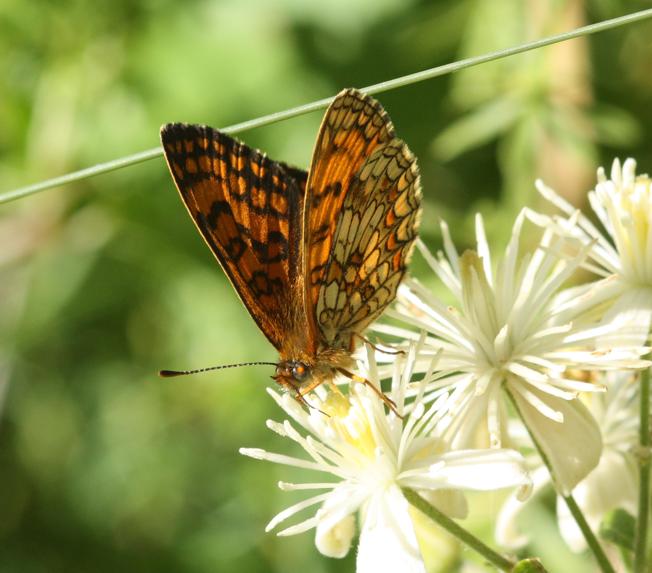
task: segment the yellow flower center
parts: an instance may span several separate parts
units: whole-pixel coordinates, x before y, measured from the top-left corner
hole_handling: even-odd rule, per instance
[[[351,400],[342,393],[330,391],[326,400],[322,404],[322,409],[330,418],[328,423],[333,431],[344,441],[351,445],[365,458],[371,460],[375,458],[377,444],[372,431],[370,421],[367,413],[358,400]]]

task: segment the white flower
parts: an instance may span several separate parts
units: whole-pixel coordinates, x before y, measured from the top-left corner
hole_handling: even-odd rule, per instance
[[[324,555],[341,558],[349,551],[354,535],[354,515],[360,514],[361,531],[357,559],[357,571],[365,573],[389,570],[424,573],[425,569],[408,503],[402,494],[401,487],[411,487],[433,502],[432,494],[450,490],[449,501],[438,507],[454,505],[458,489],[488,490],[518,486],[526,488],[530,481],[522,467],[522,456],[512,450],[448,451],[436,431],[444,395],[426,407],[423,401],[423,382],[410,383],[421,344],[411,346],[407,357],[398,356],[394,364],[391,396],[404,419],[386,411],[383,402],[365,385],[353,383],[348,398],[334,390],[315,393],[307,399],[313,407],[307,412],[289,395],[268,391],[285,412],[307,435],[298,431],[292,422],[268,422],[268,427],[280,435],[294,441],[304,449],[309,459],[244,448],[241,453],[259,459],[327,474],[331,481],[297,484],[279,483],[283,490],[317,490],[321,492],[279,513],[267,526],[268,531],[305,509],[315,505],[321,506],[313,515],[281,531],[278,535],[290,535],[316,528],[316,546]],[[360,361],[361,373],[378,388],[377,367],[371,351]],[[415,399],[408,404],[404,398],[409,389],[417,390]]]
[[[637,511],[638,474],[635,452],[638,442],[638,380],[631,372],[605,373],[602,377],[609,390],[605,393],[585,396],[588,407],[598,423],[602,433],[603,451],[598,465],[573,491],[573,496],[594,532],[608,512],[617,508],[624,509],[634,516]],[[501,545],[514,548],[528,543],[528,538],[519,532],[516,520],[525,505],[514,496],[509,497],[499,515],[496,528],[496,538]],[[563,537],[572,550],[579,552],[586,548],[586,541],[563,500],[558,496],[557,503],[558,524]],[[549,475],[544,466],[533,473],[536,493],[550,483]]]
[[[604,319],[604,323],[616,323],[620,325],[616,334],[611,334],[607,340],[615,338],[621,344],[646,344],[652,318],[652,191],[650,178],[646,175],[636,176],[636,161],[629,157],[622,166],[617,159],[613,162],[610,179],[607,178],[603,168],[598,168],[596,189],[588,193],[589,203],[605,231],[601,232],[592,222],[539,180],[536,185],[542,195],[565,213],[567,217],[539,218],[540,223],[548,224],[558,233],[591,245],[588,268],[603,278],[601,297],[612,304]]]
[[[546,229],[535,252],[520,254],[520,240],[525,214],[521,213],[517,219],[504,257],[494,272],[481,218],[476,219],[477,252],[468,251],[459,257],[446,226],[442,224],[445,254],[433,257],[422,243],[418,243],[421,253],[456,300],[455,306],[445,304],[417,281],[409,281],[399,289],[399,309],[390,315],[429,333],[422,356],[430,348],[432,353],[441,352],[436,374],[428,389],[450,389],[448,430],[445,436],[456,447],[468,447],[484,435],[484,444],[496,447],[506,443],[507,406],[504,389],[512,396],[528,428],[550,462],[561,490],[568,492],[595,467],[600,457],[601,443],[599,428],[586,408],[577,398],[580,391],[604,391],[603,386],[570,378],[565,373],[567,368],[596,369],[639,367],[646,364],[637,359],[645,351],[613,348],[594,351],[595,340],[612,327],[596,328],[584,320],[583,307],[589,306],[594,293],[589,287],[560,292],[561,287],[586,258],[587,245],[573,258],[565,257],[566,242]],[[416,338],[417,334],[391,325],[377,325],[376,329],[393,335]]]

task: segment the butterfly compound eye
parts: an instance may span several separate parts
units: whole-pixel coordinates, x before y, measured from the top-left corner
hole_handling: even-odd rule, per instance
[[[306,379],[308,375],[309,371],[307,365],[301,362],[296,362],[292,369],[292,375],[294,379],[298,381],[302,381]]]

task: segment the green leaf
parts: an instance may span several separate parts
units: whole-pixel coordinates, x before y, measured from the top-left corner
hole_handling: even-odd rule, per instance
[[[595,130],[598,141],[608,145],[617,146],[630,146],[639,143],[642,137],[642,130],[641,125],[633,115],[626,110],[610,105],[601,104],[596,106],[592,113],[593,126]]]
[[[618,508],[607,514],[600,526],[600,537],[622,548],[632,551],[634,547],[635,531],[636,519],[624,509]]]
[[[433,141],[432,148],[435,154],[442,160],[449,160],[473,148],[478,147],[496,137],[514,124],[521,112],[520,103],[509,99],[500,99],[492,101],[463,117],[445,130]]]

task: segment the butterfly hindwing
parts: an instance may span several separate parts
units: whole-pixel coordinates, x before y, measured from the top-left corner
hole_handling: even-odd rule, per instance
[[[304,230],[307,315],[324,346],[349,347],[353,333],[361,333],[394,298],[399,284],[403,276],[418,227],[421,194],[416,160],[402,141],[396,138],[390,120],[378,102],[354,90],[345,90],[338,95],[324,117],[318,138],[309,175]]]
[[[160,132],[167,162],[183,201],[201,234],[227,274],[239,296],[262,331],[278,350],[283,346],[286,332],[295,332],[301,327],[296,325],[300,312],[290,312],[302,298],[301,279],[302,242],[301,237],[303,210],[307,173],[269,159],[265,155],[210,127],[175,123],[164,126]]]
[[[390,120],[378,102],[355,90],[347,89],[337,95],[325,113],[316,142],[309,174],[307,198],[304,219],[304,243],[305,247],[304,272],[306,279],[306,291],[305,295],[308,319],[314,339],[327,339],[316,312],[320,292],[328,287],[326,280],[327,266],[331,257],[335,232],[346,196],[351,189],[354,177],[369,155],[378,147],[384,145],[394,137],[394,131]],[[332,296],[341,296],[332,286],[328,292]]]
[[[420,221],[420,205],[421,195],[418,170],[415,158],[401,140],[395,139],[388,144],[375,150],[361,167],[346,197],[333,237],[333,248],[326,266],[314,311],[317,322],[326,341],[333,346],[347,346],[353,333],[361,333],[394,300],[399,285],[405,273]]]

